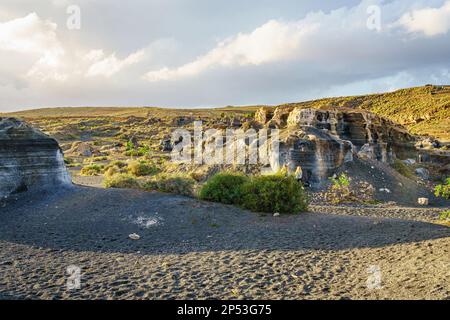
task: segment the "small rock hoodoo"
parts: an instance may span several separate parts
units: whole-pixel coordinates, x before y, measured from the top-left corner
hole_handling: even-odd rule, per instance
[[[280,129],[280,141],[278,163],[270,163],[273,171],[285,166],[293,173],[297,167],[302,167],[303,179],[311,183],[318,183],[322,182],[332,175],[336,169],[348,161],[352,161],[355,154],[361,158],[366,158],[383,162],[389,162],[398,157],[403,159],[415,155],[414,138],[405,128],[393,122],[366,111],[342,108],[309,109],[281,107],[274,110],[269,108],[260,108],[255,116],[257,121],[267,127]]]
[[[0,118],[0,197],[4,197],[14,193],[26,191],[32,189],[37,189],[42,190],[47,189],[51,190],[63,186],[71,186],[71,179],[66,169],[64,162],[63,154],[56,140],[49,137],[38,130],[31,127],[24,122],[14,118]]]

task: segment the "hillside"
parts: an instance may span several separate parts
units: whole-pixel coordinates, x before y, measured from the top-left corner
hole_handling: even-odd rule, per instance
[[[346,97],[328,98],[298,103],[289,103],[282,106],[309,108],[320,108],[328,106],[340,107],[359,108],[369,110],[374,113],[392,120],[405,126],[412,134],[426,135],[430,135],[435,137],[444,141],[450,141],[450,86],[425,86],[413,88],[403,89],[388,93]]]
[[[428,86],[403,89],[394,92],[357,96],[327,98],[304,102],[284,104],[280,106],[310,108],[339,107],[360,108],[365,109],[404,125],[412,134],[431,135],[443,141],[450,141],[450,86]],[[148,117],[183,116],[194,115],[198,117],[213,117],[224,113],[247,114],[255,111],[261,106],[248,106],[246,107],[231,107],[208,109],[172,109],[149,107],[136,107],[132,108],[122,107],[101,107],[51,108],[30,110],[4,114],[0,114],[28,119],[49,118],[67,118],[116,117],[121,118],[133,116],[140,117]]]
[[[218,108],[179,109],[169,108],[147,107],[69,107],[47,108],[36,109],[7,113],[0,113],[0,116],[12,116],[27,119],[50,118],[86,118],[109,117],[116,118],[139,117],[146,117],[187,116],[194,115],[200,117],[214,117],[224,113],[229,113],[242,114],[254,112],[262,106],[235,107],[229,106],[230,107]]]

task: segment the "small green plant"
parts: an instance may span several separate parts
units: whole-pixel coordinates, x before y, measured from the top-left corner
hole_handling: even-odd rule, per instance
[[[450,177],[445,180],[445,183],[437,185],[435,188],[435,196],[437,197],[441,197],[448,200],[449,198],[450,200]]]
[[[352,181],[345,173],[341,173],[339,176],[330,178],[332,184],[329,188],[325,195],[327,200],[334,204],[349,203],[377,204],[377,201],[374,197],[375,189],[370,183],[363,181],[352,182]]]
[[[93,176],[100,175],[103,171],[105,166],[96,164],[91,164],[86,166],[81,169],[80,174],[84,176]]]
[[[139,156],[149,155],[150,153],[150,146],[146,145],[143,145],[138,148],[137,152]]]
[[[240,198],[242,197],[241,188],[244,183],[248,181],[248,178],[241,174],[222,172],[224,173],[219,173],[213,176],[204,184],[199,193],[199,198],[203,200],[225,203],[226,204],[240,204]]]
[[[440,220],[444,221],[448,222],[446,221],[450,221],[450,210],[447,210],[440,213]]]
[[[106,188],[139,188],[140,186],[138,180],[133,176],[129,174],[125,174],[119,173],[106,178],[105,179],[103,183]]]
[[[138,157],[150,155],[151,148],[147,145],[144,145],[137,148],[135,146],[131,141],[128,141],[126,147],[125,155],[128,156],[140,156]]]
[[[281,173],[277,174],[253,177],[247,182],[242,185],[241,189],[242,195],[241,206],[246,209],[256,212],[277,213],[286,213],[295,214],[306,211],[308,207],[308,198],[302,184],[294,176]]]
[[[128,151],[135,150],[135,146],[133,142],[130,139],[128,142],[127,140],[126,147],[126,151]]]
[[[349,187],[350,183],[350,179],[348,177],[345,173],[341,173],[338,177],[334,177],[328,178],[332,181],[333,185],[334,186],[338,188],[341,187]]]

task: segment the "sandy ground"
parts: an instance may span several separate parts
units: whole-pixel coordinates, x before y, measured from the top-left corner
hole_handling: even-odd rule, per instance
[[[137,191],[76,187],[50,194],[21,194],[0,205],[0,299],[22,298],[43,299],[208,299],[212,298],[289,299],[450,299],[450,228],[430,223],[435,220],[435,209],[398,208],[383,215],[373,214],[386,208],[353,208],[346,210],[323,206],[313,206],[311,212],[300,215],[275,217],[255,214],[224,205],[202,202],[179,196]],[[69,290],[67,268],[70,264],[81,268],[81,289]],[[140,240],[129,240],[128,235],[134,232],[141,236]],[[369,285],[376,279],[382,281],[374,288]]]

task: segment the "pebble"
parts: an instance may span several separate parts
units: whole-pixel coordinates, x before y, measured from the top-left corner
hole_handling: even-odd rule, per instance
[[[133,233],[129,235],[129,238],[133,240],[139,240],[140,238],[140,236],[138,234],[134,233]]]

